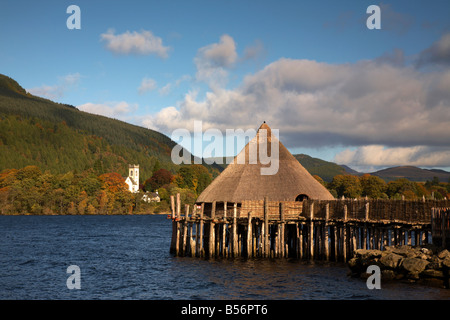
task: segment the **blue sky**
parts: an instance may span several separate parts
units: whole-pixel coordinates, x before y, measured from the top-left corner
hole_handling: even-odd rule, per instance
[[[440,1],[142,1],[6,1],[0,3],[0,72],[13,78],[31,93],[76,106],[82,110],[102,114],[162,132],[169,136],[173,130],[183,127],[191,129],[195,120],[202,120],[205,128],[256,129],[263,121],[280,130],[281,141],[294,153],[305,153],[366,171],[393,165],[416,165],[422,167],[450,168],[450,19],[450,1]],[[81,8],[81,30],[68,30],[66,8],[73,3]],[[373,3],[381,8],[381,30],[368,30],[366,8]]]

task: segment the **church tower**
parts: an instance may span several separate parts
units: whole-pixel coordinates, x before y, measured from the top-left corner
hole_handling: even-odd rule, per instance
[[[131,165],[130,163],[129,168],[129,175],[138,185],[139,183],[139,165]]]
[[[139,191],[139,165],[131,165],[130,163],[129,168],[129,175],[125,182],[128,184],[129,188],[130,191],[134,193]]]

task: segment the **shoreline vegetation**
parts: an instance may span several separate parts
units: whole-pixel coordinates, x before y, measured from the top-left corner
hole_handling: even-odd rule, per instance
[[[115,172],[99,174],[92,169],[81,172],[70,172],[63,174],[53,174],[48,171],[43,172],[36,166],[28,166],[21,169],[7,169],[0,172],[0,215],[111,215],[166,214],[170,213],[170,196],[180,193],[182,207],[186,204],[193,205],[199,193],[203,191],[213,178],[205,167],[201,165],[193,165],[191,166],[181,166],[175,174],[163,168],[155,167],[153,175],[141,184],[139,192],[135,193],[130,192],[123,176]],[[157,193],[160,201],[144,201],[143,196]]]
[[[96,168],[92,168],[82,172],[72,171],[62,174],[55,174],[48,171],[43,172],[38,166],[29,166],[19,169],[5,169],[0,172],[0,215],[86,215],[145,214],[170,214],[170,196],[180,193],[182,208],[186,204],[193,205],[200,194],[214,180],[212,175],[204,165],[183,165],[171,170],[163,168],[158,161],[153,168],[151,176],[140,184],[140,189],[138,193],[130,192],[123,176],[115,172],[103,173]],[[402,178],[387,183],[378,177],[367,174],[362,176],[346,175],[336,175],[332,181],[327,183],[318,176],[313,177],[324,185],[335,198],[359,199],[358,198],[405,200],[441,199],[450,198],[450,183],[440,182],[438,178],[423,183],[415,182]],[[157,192],[161,202],[146,202],[142,200],[144,194]]]

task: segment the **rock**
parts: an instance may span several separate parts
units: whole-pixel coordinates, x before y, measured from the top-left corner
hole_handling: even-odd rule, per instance
[[[420,253],[417,257],[417,258],[425,260],[429,259],[429,256],[423,253]]]
[[[427,266],[426,269],[434,269],[438,270],[439,269],[442,267],[442,263],[440,259],[436,256],[431,256],[428,260],[430,262]]]
[[[399,246],[401,247],[396,247],[391,251],[394,253],[399,255],[406,256],[409,254],[407,253],[411,254],[411,246]]]
[[[421,252],[426,255],[431,256],[433,254],[431,250],[427,248],[423,247],[425,248],[421,248],[420,251]]]
[[[419,273],[425,270],[426,266],[430,263],[427,261],[422,259],[414,258],[404,258],[401,263],[401,267],[405,270],[410,273]]]
[[[365,260],[377,258],[381,257],[382,253],[382,251],[380,250],[372,250],[362,249],[359,249],[355,250],[355,256],[358,258],[362,258],[360,259]]]
[[[393,253],[387,253],[380,258],[379,262],[384,266],[388,268],[394,269],[397,268],[400,261],[403,257],[404,256]]]
[[[381,278],[384,280],[391,280],[395,279],[396,274],[395,273],[393,270],[382,270],[381,274]]]
[[[420,279],[419,272],[410,272],[407,274],[407,278],[411,280],[418,280]]]
[[[446,249],[444,250],[440,252],[439,251],[438,258],[443,259],[448,258],[446,257],[450,257],[450,252]]]
[[[443,279],[443,272],[441,271],[431,269],[427,269],[420,273],[420,275],[428,278],[432,278]]]
[[[442,265],[448,268],[450,268],[450,256],[446,257],[442,262]]]

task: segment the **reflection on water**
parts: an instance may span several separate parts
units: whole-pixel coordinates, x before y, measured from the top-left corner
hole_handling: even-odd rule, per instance
[[[364,280],[349,277],[347,267],[340,263],[308,262],[284,259],[259,259],[211,260],[183,257],[174,257],[169,254],[171,223],[163,216],[16,216],[12,217],[0,216],[0,299],[153,299],[164,300],[175,299],[190,300],[223,299],[256,300],[307,299],[450,299],[450,290],[427,286],[395,282],[382,284],[382,290],[368,290]],[[66,268],[74,263],[81,268],[81,290],[68,290],[66,286],[67,277]]]

